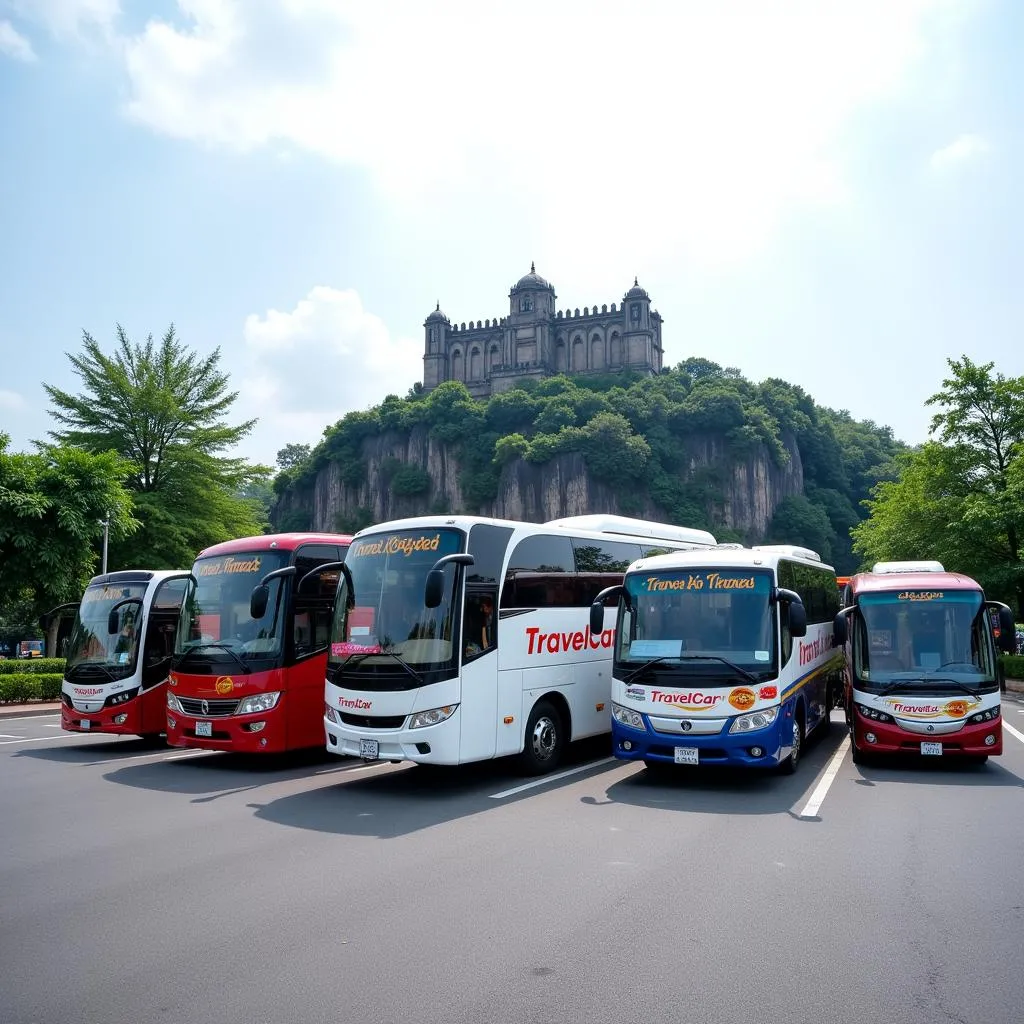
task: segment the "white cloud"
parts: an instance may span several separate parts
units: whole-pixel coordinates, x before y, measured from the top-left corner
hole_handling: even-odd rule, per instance
[[[604,260],[611,239],[632,266],[690,251],[705,261],[749,256],[793,205],[842,202],[848,189],[836,148],[840,132],[853,113],[898,91],[928,43],[933,21],[958,0],[798,0],[782,5],[753,0],[668,0],[632,5],[595,0],[585,7],[520,0],[514,11],[472,0],[448,0],[427,4],[342,0],[179,0],[176,20],[153,19],[123,46],[130,83],[129,116],[166,135],[248,151],[260,147],[293,147],[368,171],[393,202],[461,204],[479,196],[514,204],[534,223],[548,261]]]
[[[244,327],[246,367],[239,384],[238,414],[260,420],[248,444],[259,451],[275,451],[289,442],[317,443],[327,425],[335,422],[347,412],[377,404],[389,393],[404,395],[421,376],[422,341],[393,337],[383,319],[365,310],[358,292],[317,285],[290,311],[268,310],[264,315],[248,315]]]
[[[29,40],[20,34],[9,21],[3,19],[0,23],[0,53],[21,61],[30,62],[35,60],[36,56]]]
[[[949,167],[962,164],[982,156],[989,152],[990,146],[982,136],[975,134],[963,134],[953,142],[933,153],[929,161],[932,168],[939,170]]]
[[[46,27],[55,35],[73,35],[86,28],[111,29],[120,12],[119,0],[6,0],[6,6],[22,17]]]
[[[8,390],[0,389],[0,409],[15,412],[27,409],[28,404],[25,398],[19,393]]]

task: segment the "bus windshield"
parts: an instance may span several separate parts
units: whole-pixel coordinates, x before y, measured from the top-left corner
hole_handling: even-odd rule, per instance
[[[728,672],[731,664],[764,679],[776,673],[776,639],[774,607],[770,600],[773,578],[768,570],[706,569],[686,569],[639,572],[626,577],[625,586],[629,600],[624,605],[616,642],[616,661],[637,664],[658,659],[663,662],[679,661],[702,672]]]
[[[175,646],[175,655],[191,654],[214,658],[235,657],[245,662],[277,658],[282,654],[285,625],[286,578],[278,577],[268,582],[269,596],[265,615],[257,621],[250,616],[251,592],[266,574],[289,565],[290,552],[264,550],[203,557],[195,562],[192,572],[193,578],[181,607],[181,619]]]
[[[338,669],[369,670],[360,685],[372,686],[372,676],[380,673],[377,667],[394,670],[396,660],[414,668],[417,673],[453,667],[456,663],[454,582],[457,566],[445,565],[446,585],[440,606],[427,609],[424,603],[424,588],[428,572],[439,558],[463,550],[463,531],[451,529],[421,528],[372,535],[354,540],[349,548],[335,605],[328,661],[328,674],[333,680]],[[415,676],[405,673],[406,685],[416,686]]]
[[[135,671],[142,621],[142,605],[147,583],[98,584],[87,587],[77,613],[67,651],[66,679],[100,676],[110,680],[129,677]],[[117,631],[112,634],[108,632],[109,615],[116,605],[118,618]]]
[[[937,684],[995,685],[997,680],[987,617],[982,613],[983,595],[977,591],[908,590],[898,592],[866,594],[859,597],[854,637],[854,669],[858,678],[870,687],[904,682],[931,690]]]

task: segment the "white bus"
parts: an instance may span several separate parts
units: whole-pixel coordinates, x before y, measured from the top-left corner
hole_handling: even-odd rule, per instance
[[[132,734],[155,740],[166,731],[166,689],[182,604],[190,574],[188,570],[124,570],[93,577],[82,596],[68,645],[62,692],[62,728],[69,731]]]
[[[643,559],[630,566],[622,584],[600,594],[591,608],[591,632],[604,630],[604,600],[619,597],[613,665],[612,700],[613,754],[622,760],[642,760],[651,768],[669,764],[780,767],[785,772],[796,771],[805,738],[816,730],[828,732],[831,710],[842,698],[844,654],[834,643],[834,618],[839,609],[839,591],[834,571],[809,549],[779,545],[752,547],[725,545],[714,551],[684,552]]]
[[[609,732],[610,662],[614,631],[587,629],[588,609],[599,591],[621,581],[629,564],[653,552],[713,546],[716,538],[705,531],[609,516],[559,520],[537,524],[464,516],[434,516],[393,521],[364,530],[354,536],[341,571],[328,655],[324,721],[328,751],[367,759],[453,765],[518,754],[524,771],[539,775],[557,766],[566,743]]]

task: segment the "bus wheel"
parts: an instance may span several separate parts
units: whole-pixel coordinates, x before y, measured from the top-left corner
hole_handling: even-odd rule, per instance
[[[803,722],[798,712],[793,715],[793,725],[791,754],[780,764],[780,769],[783,774],[791,775],[795,773],[799,765],[802,752],[803,736]]]
[[[852,763],[856,765],[862,765],[866,764],[868,759],[866,754],[858,747],[853,730],[851,728],[850,733],[851,753]]]
[[[526,774],[541,775],[553,769],[560,762],[564,741],[562,719],[556,708],[547,701],[540,701],[534,707],[528,719],[525,734],[524,748],[519,758],[520,767]]]

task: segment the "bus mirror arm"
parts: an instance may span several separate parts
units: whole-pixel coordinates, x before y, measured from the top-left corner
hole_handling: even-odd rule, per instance
[[[781,587],[775,589],[773,596],[776,601],[783,602],[787,605],[789,630],[792,638],[801,638],[807,635],[807,616],[806,609],[800,597],[796,592]]]
[[[120,627],[120,617],[117,610],[128,604],[135,604],[142,605],[142,599],[137,598],[126,598],[116,603],[110,610],[108,614],[107,627],[108,634],[112,635],[118,632]]]
[[[301,592],[305,583],[313,577],[318,577],[327,572],[341,569],[344,563],[339,561],[321,564],[300,578],[296,588],[296,593]],[[350,578],[346,577],[347,581]]]
[[[997,610],[998,615],[999,635],[997,639],[997,645],[1003,654],[1016,654],[1016,627],[1012,610],[1002,602],[988,601],[985,608]]]
[[[39,628],[45,632],[49,628],[49,624],[54,617],[60,613],[72,609],[78,609],[81,602],[71,602],[56,606],[40,616],[38,622]]]
[[[590,631],[593,636],[602,632],[604,627],[604,603],[608,598],[624,595],[628,607],[629,599],[622,585],[616,585],[600,591],[590,606]]]
[[[833,623],[833,647],[837,647],[844,646],[848,640],[848,623],[847,616],[853,611],[853,607],[842,608],[835,616]]]
[[[273,579],[294,575],[297,571],[295,566],[289,566],[275,570],[263,577],[259,584],[253,588],[250,599],[250,615],[252,619],[257,620],[262,619],[266,611],[269,598],[269,591],[268,582]]]
[[[424,606],[429,609],[438,607],[443,599],[444,589],[444,576],[443,567],[448,564],[454,564],[462,566],[469,566],[475,564],[475,559],[473,555],[466,553],[458,553],[441,557],[434,564],[427,575],[424,587]]]

